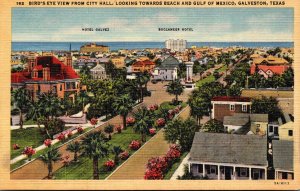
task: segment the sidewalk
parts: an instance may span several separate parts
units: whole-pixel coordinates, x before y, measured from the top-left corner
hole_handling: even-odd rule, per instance
[[[178,175],[179,176],[182,176],[184,173],[184,165],[188,163],[188,160],[190,156],[189,152],[187,155],[183,160],[172,176],[170,179],[171,180],[177,180]]]

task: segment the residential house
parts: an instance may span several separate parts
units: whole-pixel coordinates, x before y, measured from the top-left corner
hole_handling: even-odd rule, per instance
[[[257,73],[264,76],[266,78],[272,77],[272,76],[276,74],[281,75],[290,67],[288,64],[288,63],[284,58],[280,58],[273,56],[269,56],[265,58],[263,57],[261,57],[253,58],[253,62],[250,69],[250,74],[252,75],[256,73]]]
[[[13,90],[22,87],[28,89],[33,99],[36,99],[41,93],[51,91],[55,92],[59,98],[63,98],[67,92],[72,94],[70,96],[73,100],[74,94],[79,93],[80,89],[81,89],[80,78],[72,68],[71,66],[68,66],[61,62],[54,56],[41,56],[29,60],[28,65],[28,71],[17,72],[11,74],[11,89]]]
[[[206,133],[196,132],[190,153],[190,158],[188,159],[189,171],[195,176],[200,176],[207,177],[214,180],[263,180],[267,179],[267,169],[268,165],[267,156],[267,138],[264,136],[255,136],[231,134],[215,133]]]
[[[151,72],[155,67],[155,63],[149,60],[144,60],[142,61],[138,61],[134,63],[133,63],[131,67],[132,67],[132,72]]]
[[[231,96],[218,96],[213,98],[212,97],[211,103],[213,107],[212,110],[212,118],[223,122],[224,118],[224,116],[231,116],[235,114],[233,113],[250,113],[251,107],[251,101],[249,97]]]
[[[114,64],[116,68],[121,68],[125,67],[125,57],[119,56],[115,56],[110,59],[113,64]]]
[[[107,75],[106,72],[105,67],[101,66],[103,65],[97,64],[95,67],[90,70],[92,78],[95,79],[100,79],[102,80],[107,79]]]
[[[226,132],[230,132],[238,134],[249,134],[262,135],[266,135],[268,126],[268,114],[260,114],[240,113],[234,113],[233,116],[225,116],[224,119],[223,123]]]
[[[280,140],[273,140],[272,143],[273,150],[272,152],[273,160],[273,164],[275,171],[275,179],[283,180],[286,179],[294,179],[294,168],[293,161],[294,163],[293,157],[294,159],[293,151],[294,147],[293,145],[294,141]]]
[[[275,121],[271,122],[268,126],[268,136],[274,139],[285,140],[293,140],[293,131],[294,121],[293,123],[294,118],[292,114],[284,113],[283,114],[277,121]]]
[[[176,58],[170,55],[170,56],[163,60],[161,64],[161,66],[155,68],[153,74],[153,78],[157,80],[157,79],[170,81],[178,78],[177,73],[179,66],[180,63],[179,62]]]

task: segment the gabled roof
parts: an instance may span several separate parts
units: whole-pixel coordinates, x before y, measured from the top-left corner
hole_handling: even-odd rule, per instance
[[[277,65],[273,66],[265,65],[254,65],[254,64],[251,66],[250,73],[253,74],[256,72],[256,68],[257,70],[261,70],[266,73],[267,73],[268,70],[272,71],[275,74],[283,75],[282,74],[290,67],[286,65]]]
[[[261,57],[253,58],[253,64],[263,64],[278,65],[284,65],[289,63],[283,58],[279,58],[274,56],[269,55],[267,58]]]
[[[193,161],[205,162],[222,163],[228,163],[248,165],[252,165],[267,166],[267,147],[266,149],[267,141],[267,137],[256,136],[242,135],[219,133],[208,133],[196,132],[190,153],[190,160]]]
[[[96,66],[91,69],[91,71],[105,71],[105,68],[99,64],[96,65]]]
[[[293,141],[279,140],[274,140],[272,141],[273,153],[273,164],[275,169],[280,170],[288,170],[293,171]]]
[[[249,102],[251,101],[249,97],[232,96],[215,96],[217,97],[213,97],[211,101],[221,101],[236,102]]]
[[[178,60],[179,59],[177,59],[173,56],[170,55],[170,56],[163,60],[160,67],[158,68],[163,69],[174,69],[175,67],[179,67],[179,63],[180,64]]]

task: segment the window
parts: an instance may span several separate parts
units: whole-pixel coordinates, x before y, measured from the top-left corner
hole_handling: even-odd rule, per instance
[[[234,111],[235,109],[235,105],[231,104],[230,105],[230,111]]]
[[[259,128],[260,126],[260,124],[256,124],[256,127]]]
[[[288,134],[289,136],[293,136],[293,130],[288,130]]]
[[[282,179],[287,179],[287,177],[288,173],[286,172],[282,172]]]
[[[198,173],[203,173],[203,165],[202,164],[198,164]]]
[[[210,166],[210,171],[212,174],[216,174],[216,166]]]
[[[273,126],[269,126],[269,132],[273,132]]]
[[[243,112],[247,112],[247,105],[242,105],[242,110]]]
[[[240,168],[240,176],[242,177],[246,177],[247,175],[247,168]]]

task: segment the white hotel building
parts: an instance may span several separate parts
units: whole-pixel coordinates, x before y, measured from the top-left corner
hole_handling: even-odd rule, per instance
[[[182,39],[176,39],[178,40],[172,39],[167,40],[165,42],[165,46],[166,48],[171,50],[172,51],[177,51],[181,52],[185,50],[187,46],[187,41]]]

